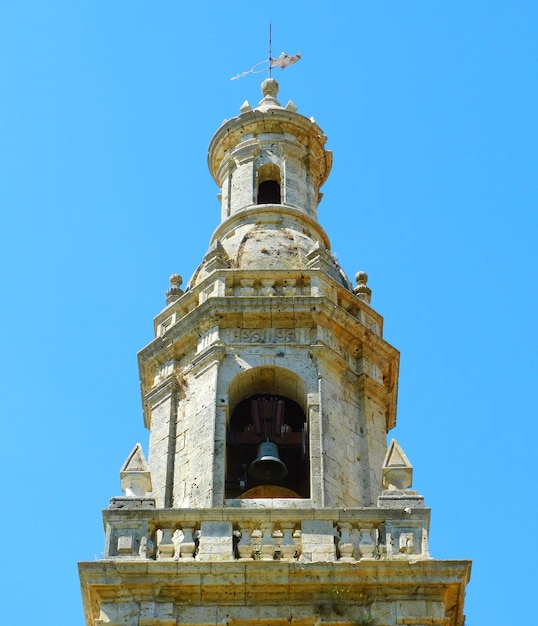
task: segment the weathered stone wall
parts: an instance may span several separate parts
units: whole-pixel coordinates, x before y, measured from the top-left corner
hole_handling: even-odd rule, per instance
[[[181,390],[172,374],[147,396],[146,401],[149,407],[148,411],[151,415],[151,423],[149,443],[149,463],[153,488],[152,495],[156,501],[158,507],[172,506],[172,475],[176,443],[177,410],[180,402]]]
[[[173,562],[148,564],[134,562],[129,565],[130,576],[124,566],[116,567],[110,563],[82,563],[81,572],[87,593],[93,594],[93,603],[87,602],[87,623],[97,626],[212,626],[216,624],[242,626],[330,626],[354,624],[378,624],[382,626],[463,626],[463,591],[469,577],[469,563],[458,561],[423,561],[418,563],[369,561],[359,563],[295,563],[254,561],[230,563],[208,561],[179,564]],[[107,592],[102,596],[102,582],[107,579]]]
[[[174,463],[174,507],[207,507],[213,504],[213,489],[216,422],[216,396],[219,361],[210,355],[184,376],[185,395],[181,401],[178,413],[176,448]]]
[[[352,390],[352,386],[343,374],[323,366],[323,376],[320,381],[320,398],[323,440],[324,471],[323,475],[324,493],[324,505],[330,507],[363,506],[368,503],[368,496],[361,487],[360,475],[365,469],[360,462],[359,447],[359,426],[361,417],[358,404],[351,401]]]

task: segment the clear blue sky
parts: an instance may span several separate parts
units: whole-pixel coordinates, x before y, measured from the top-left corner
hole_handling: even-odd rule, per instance
[[[2,357],[3,492],[2,619],[6,624],[66,626],[83,625],[76,561],[98,558],[105,545],[100,512],[119,491],[119,468],[137,440],[148,448],[141,413],[136,352],[152,339],[152,318],[162,307],[170,273],[178,272],[187,280],[201,258],[219,218],[218,191],[205,167],[208,140],[224,118],[235,116],[243,100],[258,102],[260,77],[228,80],[267,56],[268,20],[273,18],[273,52],[304,53],[299,64],[276,74],[283,103],[292,98],[302,114],[315,117],[328,136],[335,162],[318,215],[344,268],[352,277],[359,268],[368,271],[374,306],[385,318],[385,338],[402,352],[397,437],[416,470],[414,484],[432,508],[431,551],[436,558],[471,558],[474,562],[466,603],[468,624],[532,624],[536,579],[533,552],[536,515],[534,488],[536,434],[537,338],[538,3],[534,1],[461,0],[256,3],[20,0],[0,6],[0,180],[1,236],[0,254]]]

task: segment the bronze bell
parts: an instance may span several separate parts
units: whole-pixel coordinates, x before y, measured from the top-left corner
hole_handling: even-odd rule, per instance
[[[280,459],[277,445],[274,442],[266,441],[259,444],[258,448],[257,457],[250,464],[248,470],[248,475],[253,479],[260,482],[269,483],[274,483],[283,479],[288,473],[286,466]]]

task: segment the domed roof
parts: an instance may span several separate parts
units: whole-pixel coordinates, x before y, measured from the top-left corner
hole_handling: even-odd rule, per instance
[[[272,224],[264,222],[260,223],[242,223],[230,234],[212,246],[190,280],[189,288],[193,287],[205,279],[213,270],[208,268],[208,262],[215,253],[232,269],[257,270],[273,270],[278,271],[300,269],[308,269],[308,253],[322,245],[293,224]],[[335,260],[327,272],[335,280],[346,287],[351,289],[350,281]]]

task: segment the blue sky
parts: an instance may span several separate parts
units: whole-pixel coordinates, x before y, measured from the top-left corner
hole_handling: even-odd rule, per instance
[[[152,339],[152,318],[162,309],[169,275],[177,271],[187,280],[203,255],[219,218],[218,191],[205,166],[208,141],[223,119],[237,115],[242,101],[258,102],[260,77],[228,80],[267,56],[268,21],[273,20],[273,52],[304,53],[300,63],[276,75],[283,103],[292,98],[302,114],[315,117],[328,136],[335,163],[318,213],[341,263],[351,277],[361,268],[369,273],[373,307],[385,317],[385,338],[402,352],[397,428],[393,432],[415,468],[414,484],[432,508],[431,551],[436,558],[470,558],[474,563],[466,602],[467,624],[530,624],[536,575],[532,555],[536,510],[533,486],[536,434],[538,120],[538,3],[529,1],[320,1],[248,4],[78,0],[20,1],[0,5],[1,96],[0,101],[0,276],[4,304],[0,310],[3,350],[1,385],[4,465],[3,617],[8,624],[83,625],[76,561],[98,558],[105,545],[100,512],[119,491],[119,468],[137,440],[148,444],[141,413],[136,352]]]

